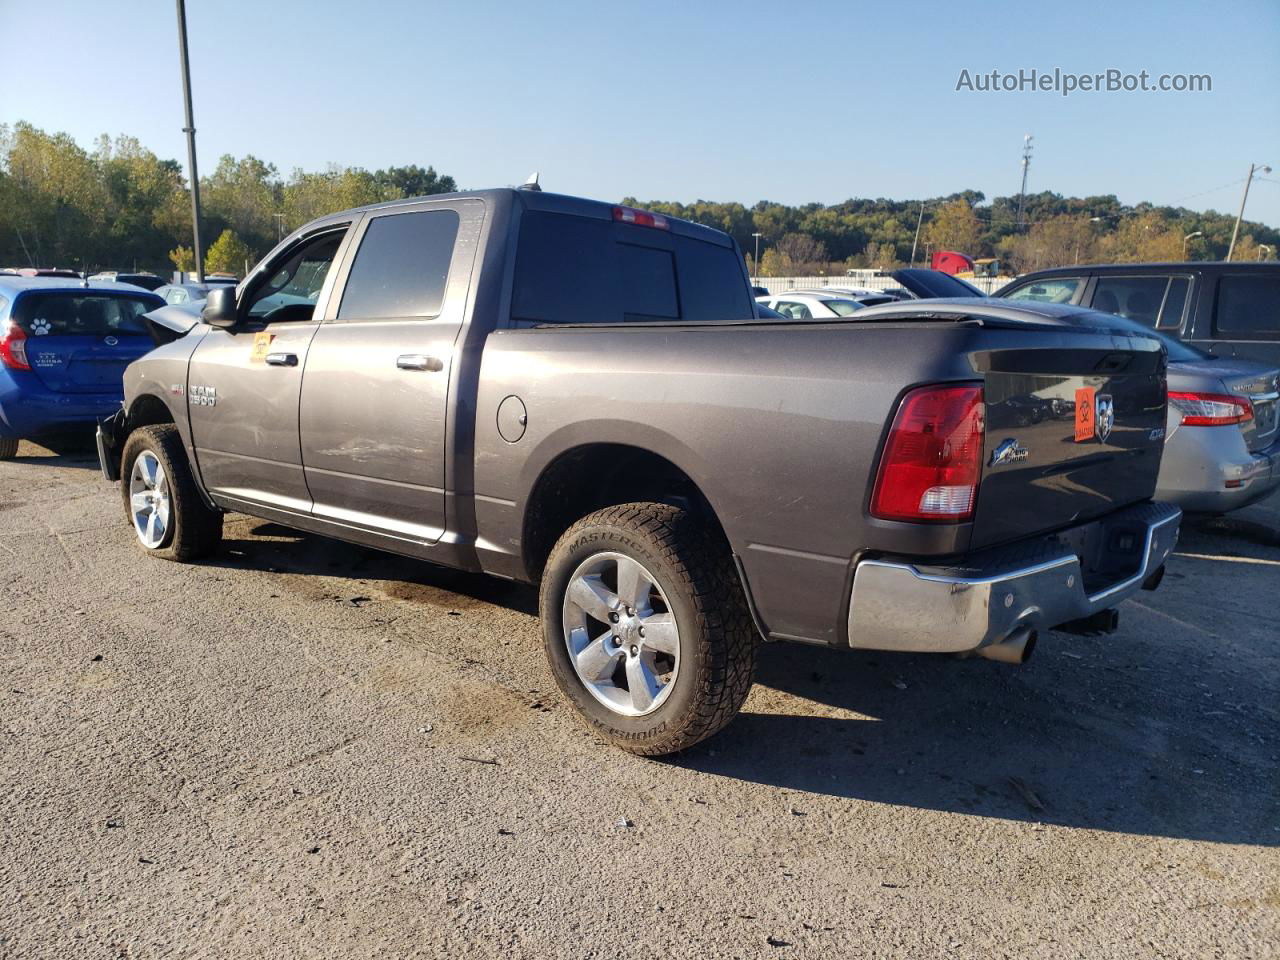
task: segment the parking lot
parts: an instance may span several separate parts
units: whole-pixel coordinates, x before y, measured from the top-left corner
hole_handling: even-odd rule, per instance
[[[0,957],[280,956],[677,957],[1255,957],[1280,954],[1280,629],[1280,500],[1274,498],[1222,521],[1187,523],[1162,589],[1123,604],[1120,633],[1110,637],[1045,636],[1028,666],[774,645],[764,650],[752,698],[727,732],[668,762],[634,758],[599,743],[564,705],[545,668],[532,589],[434,568],[233,515],[216,561],[188,567],[143,558],[90,449],[47,450],[24,443],[19,460],[0,464],[4,769],[0,775]]]

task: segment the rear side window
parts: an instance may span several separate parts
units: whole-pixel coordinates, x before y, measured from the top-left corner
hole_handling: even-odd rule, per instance
[[[1226,275],[1219,280],[1215,326],[1218,335],[1280,340],[1280,276],[1246,275]]]
[[[1184,310],[1191,281],[1185,277],[1175,277],[1171,279],[1157,325],[1159,329],[1176,330],[1181,328]]]
[[[1064,304],[1072,301],[1082,282],[1082,278],[1055,278],[1035,281],[1003,295],[1006,299],[1027,301]]]
[[[1155,327],[1163,303],[1170,278],[1166,276],[1100,276],[1096,283],[1092,305],[1092,309],[1121,316],[1149,327]]]
[[[141,315],[164,304],[159,298],[64,292],[32,292],[15,299],[14,318],[30,336],[77,336],[148,335]]]
[[[674,320],[699,321],[747,319],[754,315],[742,266],[733,249],[651,228],[545,211],[527,211],[522,218],[516,267],[512,319],[542,323],[611,323]]]
[[[366,230],[347,280],[337,319],[426,318],[438,316],[441,310],[460,220],[457,212],[448,209],[383,216],[373,219]]]

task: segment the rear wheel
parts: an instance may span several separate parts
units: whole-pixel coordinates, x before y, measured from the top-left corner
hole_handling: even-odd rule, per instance
[[[209,508],[200,497],[177,429],[172,423],[139,428],[130,435],[125,445],[122,458],[121,484],[124,506],[139,543],[146,552],[166,559],[189,561],[208,555],[219,545],[222,534],[222,513]]]
[[[661,755],[687,748],[719,731],[735,717],[752,686],[756,635],[729,551],[690,512],[658,503],[634,503],[607,508],[583,518],[564,534],[553,549],[544,573],[540,601],[547,657],[558,685],[596,731],[619,747],[638,754]]]
[[[19,442],[17,438],[0,437],[0,460],[8,460],[16,458]]]

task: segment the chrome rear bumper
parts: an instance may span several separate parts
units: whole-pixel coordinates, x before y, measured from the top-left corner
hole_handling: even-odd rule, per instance
[[[984,553],[962,567],[945,567],[881,558],[861,561],[855,571],[848,620],[849,644],[854,648],[922,652],[967,652],[999,641],[1024,628],[1039,632],[1114,606],[1138,590],[1162,566],[1177,541],[1181,509],[1166,503],[1152,503],[1131,507],[1095,522],[1099,527],[1090,533],[1107,545],[1116,537],[1134,537],[1130,569],[1113,582],[1086,586],[1087,575],[1069,533]]]

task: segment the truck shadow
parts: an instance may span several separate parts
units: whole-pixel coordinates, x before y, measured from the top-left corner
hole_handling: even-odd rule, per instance
[[[1280,845],[1280,784],[1275,756],[1280,730],[1274,714],[1275,692],[1270,677],[1208,670],[1209,650],[1182,657],[1176,666],[1151,666],[1159,652],[1120,648],[1118,639],[1089,639],[1048,634],[1030,663],[1018,669],[979,660],[801,649],[772,645],[761,651],[756,690],[745,711],[722,735],[671,761],[688,769],[796,790],[894,805],[1035,823],[1239,844]],[[795,701],[777,692],[811,701],[805,714],[797,714]]]
[[[96,447],[92,433],[84,434],[77,433],[70,435],[44,439],[40,441],[23,441],[20,445],[17,458],[11,462],[23,467],[59,467],[99,471],[99,465]]]
[[[222,549],[207,565],[259,570],[308,578],[328,577],[380,582],[379,590],[389,597],[456,609],[492,604],[533,616],[537,616],[537,593],[532,588],[485,575],[471,573],[299,531],[278,524],[232,514],[225,525]],[[300,588],[316,595],[316,599],[343,599],[317,583]],[[356,585],[342,588],[348,599],[360,599]]]

